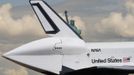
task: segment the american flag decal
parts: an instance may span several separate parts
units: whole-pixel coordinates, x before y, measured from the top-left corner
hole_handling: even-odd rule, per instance
[[[128,57],[124,57],[123,60],[124,63],[130,62],[130,59],[132,58]]]

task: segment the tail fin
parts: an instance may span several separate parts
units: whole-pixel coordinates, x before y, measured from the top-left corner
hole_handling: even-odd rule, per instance
[[[41,0],[31,0],[30,3],[38,18],[43,28],[47,35],[48,34],[52,34],[54,36],[69,37],[74,37],[81,38],[81,36],[70,26],[53,10],[45,1]]]

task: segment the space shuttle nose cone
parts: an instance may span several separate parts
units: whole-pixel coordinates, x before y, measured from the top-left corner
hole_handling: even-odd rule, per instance
[[[6,56],[7,58],[7,53],[6,53],[1,56],[5,58]]]
[[[10,51],[2,55],[2,57],[9,59],[13,56],[14,56],[15,53],[13,49],[12,51]]]
[[[8,55],[8,53],[6,53],[1,56],[3,57],[7,57]]]
[[[3,53],[2,57],[7,59],[10,60],[12,59],[12,53],[10,52],[8,52],[4,54]]]

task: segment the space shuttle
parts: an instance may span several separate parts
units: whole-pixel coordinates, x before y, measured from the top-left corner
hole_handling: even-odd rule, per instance
[[[51,75],[75,75],[82,74],[86,75],[92,74],[107,75],[127,75],[130,73],[134,73],[134,42],[95,42],[97,43],[88,42],[84,41],[80,34],[65,21],[44,1],[42,0],[30,0],[31,7],[32,7],[41,25],[45,32],[49,37],[33,41],[29,43],[23,45],[8,52],[4,54],[3,53],[3,57],[18,64],[41,73]]]

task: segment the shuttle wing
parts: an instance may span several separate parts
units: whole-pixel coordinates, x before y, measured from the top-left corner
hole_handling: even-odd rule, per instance
[[[52,36],[65,37],[72,37],[81,38],[81,36],[75,31],[77,30],[75,30],[69,25],[55,12],[47,3],[42,0],[31,0],[30,3],[33,9],[36,14],[36,15],[38,18],[43,28],[46,33],[47,34]]]

